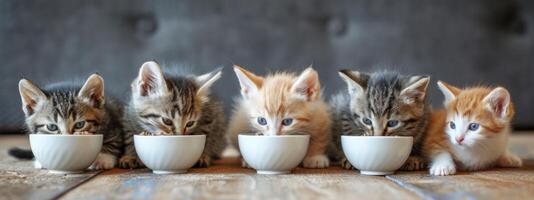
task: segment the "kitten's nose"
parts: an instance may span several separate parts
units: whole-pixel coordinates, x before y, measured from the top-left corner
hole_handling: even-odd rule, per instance
[[[462,144],[463,140],[464,142],[464,137],[465,136],[462,135],[458,136],[455,138],[458,143],[458,144]]]

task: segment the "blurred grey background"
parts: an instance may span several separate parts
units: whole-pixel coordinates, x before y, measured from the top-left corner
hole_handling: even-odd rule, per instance
[[[528,0],[507,1],[503,0],[365,0],[342,1],[306,0],[282,0],[260,1],[236,0],[145,1],[137,0],[59,0],[37,1],[1,0],[0,5],[0,129],[3,133],[20,131],[24,121],[16,82],[23,76],[39,84],[76,78],[86,78],[91,72],[98,72],[105,78],[107,94],[113,94],[124,98],[128,96],[129,85],[143,61],[154,59],[167,66],[192,68],[198,73],[208,72],[218,66],[225,66],[223,78],[212,89],[226,102],[229,111],[234,96],[239,94],[238,83],[231,69],[232,64],[238,64],[258,74],[279,70],[299,71],[311,64],[318,70],[326,92],[325,97],[346,87],[335,71],[344,68],[366,71],[393,69],[409,74],[426,74],[432,76],[430,99],[435,107],[441,107],[442,97],[435,84],[435,80],[443,80],[459,86],[477,84],[506,86],[511,91],[517,112],[514,126],[519,129],[534,129],[534,68],[534,1]]]

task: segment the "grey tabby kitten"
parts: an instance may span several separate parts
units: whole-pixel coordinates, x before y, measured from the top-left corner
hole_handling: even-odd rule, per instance
[[[102,149],[95,162],[91,165],[90,169],[109,169],[115,166],[122,149],[122,127],[120,117],[121,109],[120,104],[104,97],[104,81],[98,74],[92,74],[83,85],[76,83],[65,82],[53,84],[46,87],[42,90],[27,79],[20,80],[19,85],[19,90],[25,115],[25,122],[30,134],[61,134],[74,135],[101,134],[104,138]],[[40,168],[40,164],[36,163],[36,167]]]
[[[225,116],[223,110],[222,103],[210,94],[210,86],[221,77],[221,68],[209,73],[199,76],[165,73],[161,69],[158,63],[150,60],[141,66],[138,77],[132,83],[132,93],[131,100],[126,109],[125,118],[125,154],[120,160],[121,167],[128,168],[134,168],[143,166],[136,154],[133,139],[133,134],[164,135],[206,135],[206,143],[204,151],[196,166],[201,167],[210,166],[211,160],[219,157],[226,145],[224,134],[226,130]]]
[[[332,97],[330,104],[333,109],[333,143],[331,146],[330,156],[335,160],[340,160],[343,168],[351,168],[351,166],[344,156],[341,147],[341,135],[386,136],[414,136],[414,145],[410,157],[403,167],[404,170],[418,170],[423,168],[424,164],[423,160],[420,156],[420,149],[426,130],[427,125],[430,115],[430,108],[425,101],[426,93],[429,82],[429,77],[425,76],[414,76],[410,77],[387,71],[368,74],[347,70],[342,70],[338,73],[348,86],[348,93],[345,91],[340,92]]]

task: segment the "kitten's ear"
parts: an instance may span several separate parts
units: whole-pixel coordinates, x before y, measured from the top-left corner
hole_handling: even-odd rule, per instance
[[[86,101],[96,108],[100,108],[104,105],[105,101],[104,90],[104,81],[102,77],[97,74],[92,74],[87,80],[78,93],[78,98],[83,99],[81,100]]]
[[[487,109],[494,113],[495,115],[501,119],[506,119],[510,118],[513,113],[512,109],[510,109],[511,99],[509,92],[504,88],[502,87],[498,87],[493,90],[483,99],[483,103],[485,103]]]
[[[316,99],[320,98],[320,83],[318,73],[311,67],[307,67],[309,68],[305,69],[293,84],[290,91],[291,91],[296,94],[297,94],[297,97],[308,101],[316,100]]]
[[[41,102],[47,99],[47,96],[34,84],[28,80],[26,79],[21,79],[19,82],[19,92],[21,97],[23,108],[23,110],[26,116],[29,116],[33,114],[37,105]]]
[[[213,71],[199,76],[195,77],[195,81],[197,85],[199,88],[197,92],[197,95],[201,96],[203,98],[207,97],[208,93],[209,95],[211,85],[221,77],[222,73],[222,67],[220,67]]]
[[[369,77],[367,74],[361,73],[357,71],[353,71],[344,69],[345,70],[340,70],[338,73],[341,78],[345,81],[348,87],[349,93],[353,96],[360,96],[364,94],[365,90],[364,88],[366,87]]]
[[[159,64],[154,61],[148,61],[141,66],[137,80],[137,90],[140,96],[158,95],[162,95],[168,93],[168,88],[164,77],[163,72],[160,67]]]
[[[426,96],[426,92],[430,81],[430,77],[426,76],[413,76],[415,77],[411,77],[409,81],[409,85],[402,90],[400,94],[401,97],[405,104],[411,104],[417,102],[423,102]]]
[[[234,72],[235,72],[240,84],[241,89],[241,93],[244,98],[249,98],[257,94],[262,86],[263,82],[263,78],[255,75],[239,66],[235,65],[234,66]]]
[[[461,89],[457,88],[446,83],[441,81],[438,81],[437,83],[439,88],[443,94],[445,98],[444,103],[446,107],[452,100],[456,99],[456,98],[461,91]]]

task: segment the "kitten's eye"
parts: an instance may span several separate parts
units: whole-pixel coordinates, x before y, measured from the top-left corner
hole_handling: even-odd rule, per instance
[[[80,122],[76,122],[74,125],[75,130],[76,129],[80,129],[84,127],[85,125],[85,121],[78,121]]]
[[[186,123],[186,127],[188,128],[192,127],[195,123],[195,121],[189,121]]]
[[[470,123],[468,129],[471,131],[475,131],[479,129],[480,125],[477,123]]]
[[[365,117],[366,118],[362,118],[362,122],[367,125],[372,125],[372,121],[370,119]]]
[[[53,132],[58,130],[58,126],[54,124],[49,124],[46,126],[48,130]]]
[[[282,125],[287,126],[291,125],[293,121],[293,119],[291,118],[287,118],[282,121]]]
[[[399,121],[397,120],[390,120],[387,122],[387,126],[390,127],[396,127],[399,123]]]
[[[263,126],[267,125],[267,120],[266,119],[262,117],[258,117],[257,119],[257,123]]]
[[[172,126],[173,124],[172,120],[168,119],[170,118],[164,118],[163,116],[162,121],[165,125]]]
[[[451,121],[450,123],[449,121],[449,126],[451,129],[455,129],[456,128],[455,123]]]

